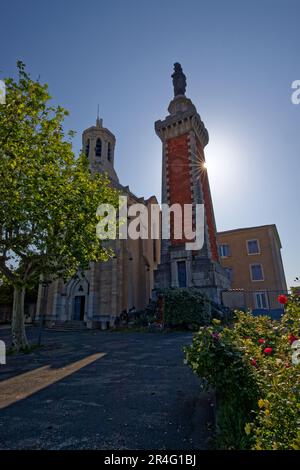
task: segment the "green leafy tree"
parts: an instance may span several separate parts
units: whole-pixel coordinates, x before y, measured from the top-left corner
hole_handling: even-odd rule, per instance
[[[65,135],[62,124],[68,112],[59,106],[55,107],[49,105],[50,97],[47,86],[32,80],[25,70],[24,64],[18,62],[18,81],[11,78],[6,80],[6,104],[0,106],[0,272],[14,287],[14,294],[12,324],[12,341],[14,349],[26,348],[28,344],[24,324],[24,297],[26,288],[36,283],[41,279],[69,278],[79,270],[88,269],[90,262],[107,260],[111,253],[96,236],[97,208],[100,203],[111,204],[117,208],[118,192],[111,188],[107,177],[99,174],[91,175],[87,159],[83,154],[76,160],[71,145],[72,132]]]

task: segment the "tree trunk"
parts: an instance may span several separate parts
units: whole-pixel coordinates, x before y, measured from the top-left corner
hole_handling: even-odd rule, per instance
[[[12,321],[12,345],[14,349],[18,351],[21,349],[28,347],[28,343],[26,335],[25,326],[24,309],[25,287],[15,286],[14,289],[13,310]]]

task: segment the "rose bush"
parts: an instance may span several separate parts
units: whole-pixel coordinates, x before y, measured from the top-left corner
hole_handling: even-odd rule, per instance
[[[226,326],[218,325],[201,327],[194,337],[192,345],[184,349],[187,361],[195,373],[206,380],[208,386],[213,386],[216,392],[217,406],[217,443],[220,448],[265,450],[290,449],[300,449],[300,365],[292,362],[292,344],[299,338],[300,322],[300,296],[290,296],[286,303],[280,299],[285,306],[285,311],[280,321],[273,320],[266,316],[254,317],[250,313],[236,312],[233,324]]]

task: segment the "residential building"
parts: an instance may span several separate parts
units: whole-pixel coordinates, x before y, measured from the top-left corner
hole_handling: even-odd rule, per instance
[[[279,294],[287,292],[287,288],[281,254],[281,244],[278,232],[275,224],[244,228],[219,232],[217,236],[218,240],[221,263],[228,273],[231,281],[231,289],[223,293],[223,300],[226,306],[236,308],[245,308],[260,312],[270,310],[277,310],[281,308],[277,298]]]

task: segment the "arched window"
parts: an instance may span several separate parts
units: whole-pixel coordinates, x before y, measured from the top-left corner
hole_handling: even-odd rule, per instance
[[[98,138],[96,142],[95,153],[95,154],[97,157],[101,157],[102,149],[102,143],[100,138]]]
[[[111,161],[111,144],[112,143],[108,142],[107,157],[108,161]]]
[[[88,158],[89,156],[90,142],[90,141],[88,138],[87,143],[85,149],[85,153]]]

